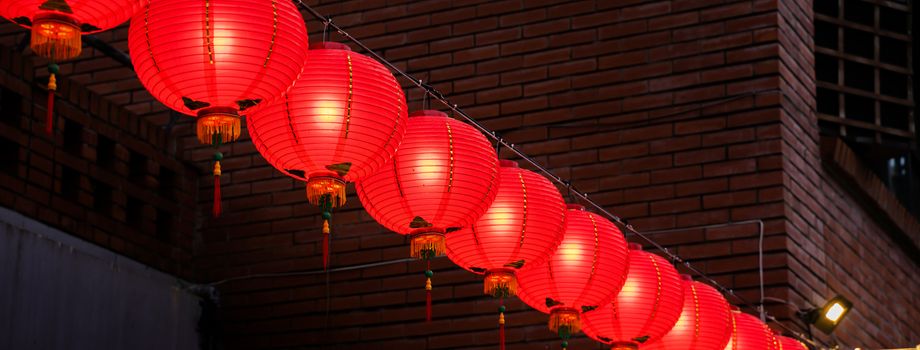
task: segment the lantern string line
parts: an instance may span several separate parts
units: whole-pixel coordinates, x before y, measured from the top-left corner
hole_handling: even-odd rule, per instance
[[[336,24],[331,17],[325,16],[302,0],[292,0],[329,28],[334,30],[346,40],[352,42],[378,61],[422,90],[427,95],[441,103],[455,114],[486,135],[496,141],[499,146],[503,146],[547,177],[569,190],[573,195],[589,205],[597,211],[615,222],[629,232],[628,236],[633,235],[638,237],[660,251],[668,258],[676,264],[682,264],[685,268],[714,286],[724,294],[732,297],[741,303],[744,307],[761,312],[763,318],[776,321],[775,317],[768,315],[761,305],[759,307],[737,294],[731,289],[723,286],[712,278],[680,257],[635,228],[624,219],[612,213],[597,203],[590,199],[588,193],[579,191],[571,182],[557,175],[520,150],[514,145],[480,123],[442,93],[430,85],[406,72]],[[784,94],[781,90],[772,89],[763,91],[755,91],[745,95],[755,95],[760,93],[773,91]],[[800,334],[781,323],[775,322],[781,327],[799,337]],[[763,222],[759,224],[763,231]]]

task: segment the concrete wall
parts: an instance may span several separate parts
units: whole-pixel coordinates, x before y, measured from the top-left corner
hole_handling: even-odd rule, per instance
[[[199,348],[196,325],[200,311],[198,298],[178,288],[175,278],[4,208],[0,208],[0,349],[131,349],[182,350]]]

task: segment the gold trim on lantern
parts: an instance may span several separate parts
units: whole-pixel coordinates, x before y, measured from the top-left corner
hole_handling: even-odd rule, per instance
[[[422,232],[414,232],[410,235],[411,239],[411,245],[410,249],[411,257],[417,259],[427,258],[421,254],[423,251],[428,250],[433,251],[434,255],[430,256],[430,258],[445,255],[446,247],[444,233],[439,230],[426,229]]]
[[[500,269],[486,271],[484,278],[484,294],[496,296],[499,291],[503,291],[507,294],[501,296],[508,297],[513,296],[517,294],[518,284],[513,270],[501,269]]]
[[[612,346],[611,350],[638,350],[639,346],[637,344],[629,342],[617,342],[610,345]]]
[[[581,327],[579,313],[575,308],[557,308],[550,311],[548,326],[551,331],[558,334],[561,327],[568,327],[569,334],[575,334],[581,331]]]
[[[346,200],[346,185],[343,179],[329,175],[331,176],[322,176],[310,177],[307,183],[306,190],[308,201],[314,205],[319,206],[324,196],[328,194],[331,195],[331,205],[334,209],[345,204]]]
[[[226,143],[234,141],[239,138],[241,130],[241,123],[239,114],[233,108],[209,108],[199,112],[197,120],[197,135],[198,139],[201,144],[211,145],[214,141],[214,135],[220,134],[221,138],[221,143]]]
[[[53,61],[64,61],[80,56],[82,49],[82,34],[80,28],[75,20],[67,16],[59,14],[53,14],[37,17],[35,18],[31,27],[32,31],[30,45],[31,49],[38,55],[49,59]]]

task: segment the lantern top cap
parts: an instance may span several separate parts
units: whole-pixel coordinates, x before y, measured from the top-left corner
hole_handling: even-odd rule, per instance
[[[348,45],[342,43],[334,42],[317,42],[319,43],[314,43],[310,45],[310,49],[313,50],[325,49],[330,50],[337,50],[352,51]]]
[[[642,245],[637,243],[629,243],[628,245],[628,249],[630,250],[641,251],[643,250]]]
[[[687,281],[693,282],[693,277],[691,275],[687,274],[681,274],[680,276],[682,280]]]
[[[567,204],[566,206],[567,210],[580,211],[585,211],[585,206],[580,204]]]
[[[519,168],[519,166],[517,162],[509,160],[499,160],[500,166],[504,168]]]
[[[426,116],[435,117],[447,117],[449,116],[445,113],[437,110],[419,110],[417,111],[413,112],[409,115],[410,119],[412,117]]]

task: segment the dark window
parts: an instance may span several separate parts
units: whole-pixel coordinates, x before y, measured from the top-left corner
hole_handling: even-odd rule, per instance
[[[912,19],[911,10],[912,2],[884,2],[865,0],[816,0],[814,4],[815,16],[815,70],[817,83],[816,104],[821,132],[827,135],[839,136],[851,141],[890,145],[900,148],[917,148],[917,120],[914,114],[912,98],[915,81],[912,77],[911,37],[907,35]]]
[[[173,241],[172,238],[174,230],[173,227],[173,216],[168,212],[164,210],[159,209],[157,210],[156,229],[156,234],[158,239],[164,242],[168,243]]]
[[[912,40],[910,34],[911,24],[915,19],[912,14],[913,1],[833,0],[815,0],[815,68],[817,84],[816,107],[820,132],[824,135],[842,137],[914,215],[920,214],[920,169],[916,155],[908,151],[917,149],[917,121],[914,111],[913,90],[918,82],[912,77],[913,65],[911,54]]]
[[[132,196],[128,196],[126,201],[125,216],[126,223],[138,229],[143,219],[144,203],[140,200]]]
[[[20,127],[21,109],[22,99],[20,95],[4,87],[0,87],[0,119],[6,124],[17,127]]]
[[[63,143],[65,151],[79,155],[83,145],[83,125],[71,120],[66,120],[63,137]]]
[[[11,176],[18,176],[19,156],[20,146],[17,142],[0,137],[0,171]]]
[[[109,168],[115,163],[115,148],[116,146],[115,141],[109,138],[102,135],[98,135],[97,138],[98,139],[97,146],[97,164],[102,167]]]
[[[65,198],[71,200],[77,200],[80,189],[80,182],[81,174],[74,169],[66,166],[62,166],[62,174],[60,180],[60,194]]]
[[[131,150],[129,164],[129,177],[134,181],[143,181],[147,174],[147,157],[141,154]]]
[[[160,195],[169,198],[175,198],[176,180],[176,173],[169,169],[165,167],[161,166],[159,173],[159,191]]]
[[[112,206],[112,197],[113,191],[112,187],[102,181],[94,180],[93,183],[93,191],[94,209],[101,213],[110,214]]]

